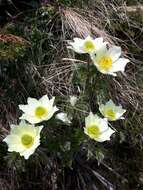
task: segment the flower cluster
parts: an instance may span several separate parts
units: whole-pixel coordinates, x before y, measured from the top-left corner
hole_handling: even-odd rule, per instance
[[[99,109],[101,113],[104,117],[103,119],[101,118],[96,114],[94,115],[91,111],[87,118],[85,118],[85,126],[84,130],[85,134],[86,134],[91,138],[99,142],[103,142],[107,140],[110,140],[110,137],[115,131],[108,126],[108,120],[110,121],[114,121],[119,119],[123,119],[122,115],[126,112],[125,108],[124,110],[120,104],[120,106],[116,106],[112,100],[109,100],[105,105],[101,104],[99,107]]]
[[[23,112],[20,118],[21,122],[17,125],[11,125],[10,133],[3,141],[7,143],[9,152],[17,152],[26,159],[35,152],[36,148],[40,145],[40,133],[44,126],[42,125],[35,126],[42,122],[48,122],[55,114],[56,116],[55,118],[71,126],[72,122],[68,117],[67,113],[58,113],[59,109],[54,105],[55,97],[49,99],[47,95],[45,95],[39,99],[32,98],[28,97],[26,105],[19,105],[19,109]],[[117,71],[124,71],[125,67],[129,60],[125,58],[120,58],[121,54],[121,48],[116,46],[109,48],[107,47],[108,43],[103,41],[103,38],[97,38],[94,40],[89,36],[85,39],[74,38],[74,42],[70,42],[70,48],[74,50],[75,52],[80,53],[87,53],[90,55],[91,59],[96,67],[101,73],[106,74],[110,74],[115,76]],[[105,104],[99,105],[99,110],[101,114],[104,118],[98,116],[98,115],[91,112],[89,114],[85,119],[85,126],[82,131],[92,139],[98,142],[102,142],[110,140],[111,135],[115,132],[109,125],[108,121],[115,121],[119,119],[123,119],[123,115],[126,111],[121,106],[116,106],[112,100],[110,100]],[[76,104],[77,100],[77,96],[70,96],[69,102],[73,108]]]
[[[121,57],[122,52],[121,51],[121,47],[117,46],[108,47],[108,42],[104,42],[103,38],[101,37],[94,39],[92,37],[88,36],[84,39],[76,38],[74,38],[73,42],[69,42],[69,46],[68,48],[73,50],[78,53],[83,54],[89,54],[90,57],[93,63],[96,67],[99,72],[110,75],[117,76],[116,72],[120,71],[124,72],[126,64],[131,60]],[[87,118],[85,118],[85,125],[84,132],[91,138],[97,141],[102,142],[108,140],[110,140],[110,137],[115,131],[111,129],[108,125],[108,120],[110,121],[114,121],[119,119],[123,119],[123,114],[127,111],[123,109],[121,105],[120,106],[116,106],[112,100],[109,100],[105,105],[103,104],[99,105],[99,109],[100,113],[104,116],[104,119],[100,118],[96,113],[95,115],[91,112]]]
[[[49,100],[49,99],[47,95],[44,96],[38,100],[34,98],[28,98],[27,103],[29,104],[25,105],[19,105],[20,110],[24,111],[23,112],[22,116],[20,117],[21,121],[19,125],[11,125],[11,129],[10,134],[2,141],[5,141],[8,145],[8,151],[11,152],[16,151],[14,152],[19,152],[22,157],[23,155],[25,159],[28,159],[30,155],[34,153],[35,149],[40,145],[40,133],[43,127],[44,126],[34,126],[34,124],[40,123],[40,122],[49,120],[54,114],[59,109],[55,106],[53,106],[55,97]],[[30,123],[26,123],[25,120],[29,122]]]
[[[121,47],[117,46],[113,46],[109,48],[108,47],[108,42],[104,42],[102,37],[94,39],[96,40],[93,40],[89,35],[88,37],[83,40],[83,39],[78,38],[74,38],[74,42],[69,42],[70,46],[68,47],[72,49],[76,52],[79,53],[88,53],[90,56],[93,62],[93,63],[96,67],[101,73],[116,76],[116,72],[120,71],[124,72],[126,64],[129,62],[129,59],[124,58],[120,58],[121,54]]]

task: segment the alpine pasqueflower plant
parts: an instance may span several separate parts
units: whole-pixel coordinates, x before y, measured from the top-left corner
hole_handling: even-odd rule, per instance
[[[28,98],[28,101],[27,99],[28,104],[26,105],[19,105],[19,109],[23,111],[24,112],[20,118],[21,119],[26,120],[30,123],[33,124],[40,123],[40,122],[49,120],[54,114],[58,109],[57,107],[53,105],[54,103],[55,97],[52,97],[52,99],[49,99],[47,95],[45,95],[38,100],[34,98]]]
[[[94,53],[100,49],[105,45],[108,43],[106,42],[104,42],[102,37],[97,38],[93,39],[91,36],[87,36],[85,39],[77,38],[72,39],[74,40],[73,42],[69,42],[69,44],[70,46],[68,47],[78,53],[85,54],[83,53],[87,53],[89,54]]]
[[[28,124],[24,121],[22,121],[17,125],[11,125],[10,133],[3,141],[7,143],[8,147],[8,151],[11,152],[17,152],[21,155],[19,156],[24,156],[25,159],[27,159],[34,153],[36,149],[40,144],[40,133],[43,127],[44,126],[40,126],[34,127],[36,126]]]
[[[95,114],[95,116],[91,111],[90,114],[85,118],[85,122],[84,133],[90,137],[92,139],[99,142],[103,142],[109,140],[110,140],[111,135],[115,132],[115,131],[111,129],[108,125],[108,121],[105,119],[100,118],[99,116]]]
[[[126,58],[120,58],[121,54],[121,47],[117,46],[113,46],[108,49],[107,46],[104,45],[103,47],[96,52],[96,54],[92,54],[91,57],[92,60],[94,64],[99,71],[104,74],[107,74],[115,76],[118,75],[115,73],[119,71],[123,72],[125,71],[125,67],[128,62],[130,62],[130,60]]]
[[[101,104],[99,107],[99,109],[102,115],[106,118],[111,121],[119,120],[120,119],[124,119],[124,117],[122,117],[123,115],[126,111],[127,110],[123,109],[121,105],[119,106],[115,105],[115,104],[112,100],[108,100],[110,101],[106,102],[106,104]]]

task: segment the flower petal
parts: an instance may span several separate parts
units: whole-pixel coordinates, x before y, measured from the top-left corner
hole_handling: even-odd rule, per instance
[[[86,53],[86,52],[82,50],[83,45],[84,41],[83,39],[78,38],[74,38],[74,42],[69,42],[69,46],[70,45],[68,48],[72,49],[76,52],[79,53],[83,54],[81,53]]]
[[[119,58],[113,65],[112,70],[111,68],[111,72],[115,72],[119,71],[124,72],[126,64],[129,62],[130,62],[130,60],[125,58]]]
[[[101,37],[97,38],[95,38],[94,43],[95,43],[96,51],[102,48],[102,47],[106,47],[106,46],[108,42],[103,42],[103,38]]]
[[[24,112],[25,112],[30,115],[32,115],[30,116],[34,115],[35,105],[19,105],[19,109],[23,111]]]
[[[39,126],[35,127],[36,135],[39,135],[44,126],[40,125],[42,126]]]
[[[41,122],[42,120],[36,117],[25,114],[21,114],[23,115],[18,119],[27,120],[29,123],[34,124]]]
[[[45,105],[49,103],[49,99],[47,95],[43,95],[45,96],[41,96],[43,97],[38,100],[44,105],[45,103]]]
[[[114,62],[121,56],[121,47],[117,46],[115,46],[111,47],[108,51],[108,55],[112,58],[113,63]]]
[[[111,135],[116,132],[113,130],[112,130],[109,126],[108,129],[100,135],[100,136],[97,141],[100,142],[102,142],[110,140]]]
[[[28,97],[27,102],[29,105],[38,105],[39,104],[38,100],[34,98]]]
[[[4,139],[2,140],[8,144],[10,144],[12,142],[14,144],[19,144],[20,143],[20,139],[19,136],[18,136],[14,134],[15,135],[9,135]]]

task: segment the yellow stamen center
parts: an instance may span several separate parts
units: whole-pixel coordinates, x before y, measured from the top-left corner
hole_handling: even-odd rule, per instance
[[[100,136],[100,132],[99,127],[95,126],[97,125],[93,125],[89,127],[87,127],[87,131],[90,137],[91,136],[94,138],[98,138]]]
[[[101,70],[107,71],[111,69],[110,68],[112,67],[113,62],[111,57],[109,56],[105,56],[101,58],[98,63]]]
[[[107,109],[109,110],[106,110],[105,114],[107,118],[109,118],[111,120],[115,120],[116,116],[114,111],[111,109]]]
[[[34,142],[34,138],[31,136],[27,134],[23,135],[21,139],[22,145],[26,147],[26,148],[30,148],[33,144]]]
[[[46,114],[47,112],[47,111],[44,107],[40,106],[36,108],[35,113],[36,117],[40,118]]]
[[[86,41],[84,44],[84,49],[86,52],[90,52],[94,50],[95,48],[95,46],[92,41]]]

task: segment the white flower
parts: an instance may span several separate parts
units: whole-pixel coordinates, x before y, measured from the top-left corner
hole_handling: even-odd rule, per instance
[[[43,97],[38,100],[34,98],[28,98],[28,104],[26,105],[19,105],[19,109],[23,111],[24,112],[20,118],[26,120],[32,124],[35,124],[44,121],[49,120],[58,109],[56,106],[53,106],[55,98],[54,96],[50,101],[47,95],[44,95]]]
[[[114,46],[108,49],[107,48],[105,45],[103,48],[101,48],[97,53],[96,51],[96,55],[91,55],[91,59],[92,59],[95,65],[100,72],[104,74],[108,74],[111,75],[116,76],[116,72],[120,71],[123,72],[124,72],[126,64],[129,62],[130,62],[130,60],[125,58],[120,58],[121,54],[121,47],[117,46]]]
[[[67,113],[58,113],[56,116],[56,118],[64,122],[64,123],[71,124],[71,122],[67,115]]]
[[[74,107],[77,101],[77,97],[75,96],[70,96],[70,104]]]
[[[119,105],[121,106],[116,106],[112,100],[109,100],[104,106],[102,103],[99,107],[100,112],[101,112],[104,117],[111,121],[114,121],[119,119],[123,119],[122,115],[127,111],[121,107],[123,106]]]
[[[84,133],[88,135],[90,138],[96,140],[94,141],[103,142],[111,139],[110,138],[110,137],[115,131],[111,129],[108,125],[108,123],[107,119],[103,119],[99,117],[95,114],[95,115],[92,113],[90,113],[88,117],[85,118],[85,124]]]
[[[19,152],[22,157],[23,155],[25,159],[28,159],[30,155],[32,155],[35,151],[35,150],[40,144],[40,133],[43,127],[44,126],[38,126],[36,127],[32,125],[25,123],[25,121],[21,121],[19,125],[11,125],[11,129],[10,133],[3,141],[7,143],[8,147],[8,151],[11,152]]]
[[[72,39],[75,41],[73,42],[69,42],[69,46],[70,44],[69,48],[73,49],[75,52],[83,54],[81,53],[90,53],[88,54],[94,53],[101,48],[102,48],[102,46],[107,44],[107,42],[103,42],[103,38],[101,37],[93,39],[92,37],[88,36],[84,39],[76,38]]]

